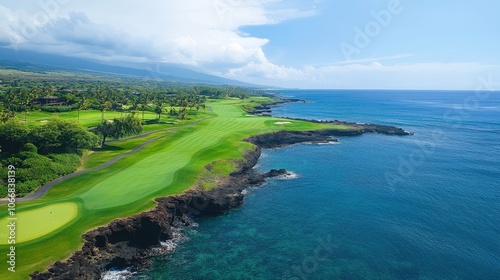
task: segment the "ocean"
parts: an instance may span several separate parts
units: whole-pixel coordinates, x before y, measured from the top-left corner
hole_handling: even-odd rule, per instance
[[[297,174],[296,178],[269,180],[264,187],[248,190],[244,205],[221,216],[197,219],[199,226],[186,229],[188,240],[177,245],[177,250],[172,255],[155,259],[152,269],[134,275],[133,279],[408,279],[450,279],[500,279],[500,92],[448,91],[424,91],[288,90],[279,92],[285,96],[307,100],[307,103],[289,103],[273,109],[273,115],[324,120],[336,120],[394,125],[416,134],[412,136],[390,136],[370,134],[354,137],[340,137],[337,145],[300,144],[278,149],[264,150],[256,169],[263,172],[273,168],[284,168]]]

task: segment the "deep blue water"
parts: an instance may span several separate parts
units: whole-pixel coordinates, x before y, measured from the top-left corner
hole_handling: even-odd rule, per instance
[[[262,188],[249,190],[243,206],[219,217],[199,219],[199,227],[188,231],[191,240],[181,244],[172,256],[156,259],[152,270],[136,275],[136,279],[451,279],[500,279],[500,93],[424,91],[284,91],[285,95],[310,100],[308,104],[292,103],[275,109],[274,114],[279,116],[378,123],[399,126],[416,134],[408,137],[373,135],[341,138],[339,145],[298,145],[264,152],[257,169],[263,171],[273,168],[285,168],[298,174],[300,178],[289,180],[271,180]]]

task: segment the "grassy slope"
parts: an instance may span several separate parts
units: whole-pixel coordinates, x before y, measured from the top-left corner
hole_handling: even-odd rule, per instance
[[[84,157],[84,161],[80,169],[87,169],[99,166],[104,163],[121,154],[129,152],[141,144],[147,141],[168,136],[173,133],[178,131],[179,129],[197,121],[198,121],[215,116],[215,114],[208,112],[201,112],[195,116],[189,116],[185,121],[177,121],[183,125],[160,124],[146,125],[144,131],[149,133],[141,135],[123,139],[107,141],[105,146],[103,148],[97,149]]]
[[[32,111],[27,113],[26,119],[28,124],[30,127],[42,125],[46,121],[52,118],[57,117],[69,120],[78,121],[78,112],[76,111],[65,112],[57,113],[53,113],[37,111]],[[80,122],[83,126],[87,127],[91,127],[96,126],[101,122],[101,112],[96,110],[80,110]],[[118,117],[124,116],[127,114],[122,112],[112,111],[106,111],[104,114],[105,119],[112,119]],[[144,114],[144,120],[153,120],[157,118],[157,115],[151,112],[147,111]],[[18,113],[18,118],[24,121],[24,113]],[[142,118],[142,112],[137,111],[138,118]]]
[[[332,125],[296,121],[288,125],[275,125],[277,118],[247,116],[240,108],[241,100],[226,100],[209,103],[217,117],[205,120],[190,127],[180,128],[173,134],[149,145],[139,152],[123,159],[108,168],[76,177],[57,185],[44,198],[31,202],[18,204],[17,211],[22,212],[64,202],[71,202],[78,205],[78,214],[76,218],[62,227],[49,234],[29,242],[17,244],[17,271],[15,275],[6,270],[6,254],[0,254],[0,262],[4,264],[0,270],[0,279],[26,279],[28,274],[36,270],[42,270],[55,261],[65,258],[82,245],[82,234],[91,229],[109,222],[116,218],[129,216],[154,207],[153,198],[181,193],[195,184],[197,179],[204,171],[204,166],[220,159],[240,159],[245,150],[251,149],[252,145],[241,140],[251,135],[284,129],[297,130],[332,128]],[[0,219],[6,217],[7,207],[3,204],[0,208]],[[0,252],[7,252],[6,246],[0,246]],[[225,165],[222,171],[227,173],[230,168]],[[20,230],[34,230],[25,228]]]
[[[57,113],[53,113],[37,111],[29,111],[26,116],[26,120],[29,127],[34,127],[42,125],[48,120],[54,118],[60,118],[68,120],[78,121],[78,112],[74,111]],[[176,124],[184,124],[198,119],[202,116],[207,115],[207,112],[202,110],[199,112],[192,110],[183,122],[176,117],[166,115],[164,112],[161,117],[160,122],[148,124],[144,126],[144,131],[147,132],[162,129],[168,127],[172,127]],[[97,126],[101,122],[102,116],[101,112],[97,110],[81,110],[79,123],[83,126],[88,128]],[[107,111],[103,114],[105,119],[111,119],[125,116],[129,113],[125,112],[111,111]],[[144,122],[155,121],[157,118],[157,114],[145,110],[144,115]],[[25,117],[24,113],[17,113],[17,117],[24,122]],[[143,118],[142,111],[136,111],[136,116],[141,119]]]

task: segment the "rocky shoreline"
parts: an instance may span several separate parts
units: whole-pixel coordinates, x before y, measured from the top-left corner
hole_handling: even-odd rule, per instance
[[[335,125],[342,125],[354,127],[354,129],[350,130],[346,130],[342,131],[333,129],[324,131],[323,134],[327,135],[344,136],[353,136],[360,135],[366,133],[376,133],[390,135],[397,135],[401,136],[410,135],[414,134],[397,127],[384,125],[371,124],[367,124],[351,122],[346,122],[337,120],[331,121],[314,120],[308,119],[297,118],[279,117],[283,119],[306,121],[317,123],[325,123]],[[259,116],[271,116],[272,108],[287,103],[307,103],[307,101],[299,99],[282,99],[275,102],[270,103],[255,107],[249,114]],[[312,139],[310,140],[314,142],[316,140]],[[310,134],[308,131],[306,134]]]
[[[256,106],[252,111],[248,112],[249,114],[259,116],[271,116],[272,112],[272,108],[281,104],[288,103],[307,103],[307,101],[299,99],[281,99],[274,102],[260,105],[261,106]]]
[[[54,263],[47,271],[42,273],[38,272],[31,274],[31,279],[100,279],[103,273],[111,269],[121,269],[130,268],[134,270],[145,268],[150,264],[150,256],[161,250],[161,242],[171,240],[174,236],[174,229],[191,223],[190,217],[199,216],[219,215],[242,204],[244,196],[242,192],[245,188],[261,186],[267,178],[288,174],[286,170],[272,170],[264,174],[255,173],[252,168],[256,165],[261,150],[257,146],[255,150],[247,153],[237,172],[232,173],[229,177],[224,179],[217,188],[207,191],[197,188],[188,191],[181,195],[165,197],[156,199],[157,205],[155,209],[127,218],[116,220],[107,225],[83,234],[84,246],[67,260]]]
[[[174,239],[174,229],[183,225],[188,225],[191,221],[190,217],[196,216],[219,215],[242,204],[244,198],[243,189],[259,186],[268,178],[287,174],[286,170],[273,170],[264,174],[255,173],[253,168],[256,164],[261,153],[261,148],[275,148],[293,144],[306,142],[321,143],[335,141],[334,136],[353,136],[365,133],[379,133],[391,135],[409,135],[411,134],[397,127],[360,124],[352,124],[335,121],[331,124],[351,124],[355,129],[347,130],[332,129],[317,131],[282,131],[249,137],[246,141],[253,143],[257,146],[254,150],[247,153],[237,172],[232,173],[229,177],[222,180],[217,188],[207,191],[197,187],[190,190],[180,195],[160,198],[156,199],[157,207],[152,210],[127,218],[116,220],[107,225],[88,232],[83,235],[84,245],[67,260],[54,263],[46,272],[36,272],[31,275],[31,279],[100,279],[103,273],[111,269],[122,269],[129,268],[136,270],[146,268],[151,262],[150,257],[161,248],[161,242]]]
[[[335,121],[331,122],[324,122],[336,125],[348,125],[353,127],[353,129],[341,130],[335,128],[322,130],[308,131],[281,131],[249,137],[247,140],[261,148],[276,148],[294,144],[307,142],[312,143],[320,143],[337,142],[336,136],[356,136],[368,133],[403,136],[412,135],[412,133],[396,127],[391,126],[368,124],[360,124]]]

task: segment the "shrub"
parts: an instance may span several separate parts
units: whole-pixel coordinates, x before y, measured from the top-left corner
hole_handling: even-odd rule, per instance
[[[20,150],[21,152],[25,152],[36,153],[34,154],[38,153],[38,149],[34,144],[30,143],[27,143],[23,145]]]
[[[77,123],[71,121],[60,119],[54,119],[46,124],[38,127],[33,130],[33,139],[40,152],[45,154],[53,152],[75,152],[80,149],[89,149],[98,145],[99,138],[94,134],[87,131]]]
[[[102,145],[104,145],[107,137],[117,138],[116,139],[132,135],[136,135],[141,133],[143,128],[142,129],[141,121],[137,118],[131,115],[127,115],[129,116],[119,118],[115,118],[112,122],[105,120],[100,124],[96,127],[95,132],[103,137]]]
[[[74,172],[80,164],[80,157],[76,154],[51,154],[47,156],[25,151],[19,154],[22,160],[16,158],[15,162],[16,170],[16,177],[17,181],[16,188],[16,193],[22,196],[36,189],[42,185],[67,174]],[[6,173],[6,168],[2,168],[1,173]],[[5,195],[0,189],[0,195],[5,196]]]
[[[3,151],[6,152],[14,153],[18,152],[21,147],[25,144],[29,142],[30,134],[30,129],[26,125],[22,124],[16,119],[12,119],[0,125],[0,146],[2,146]]]

